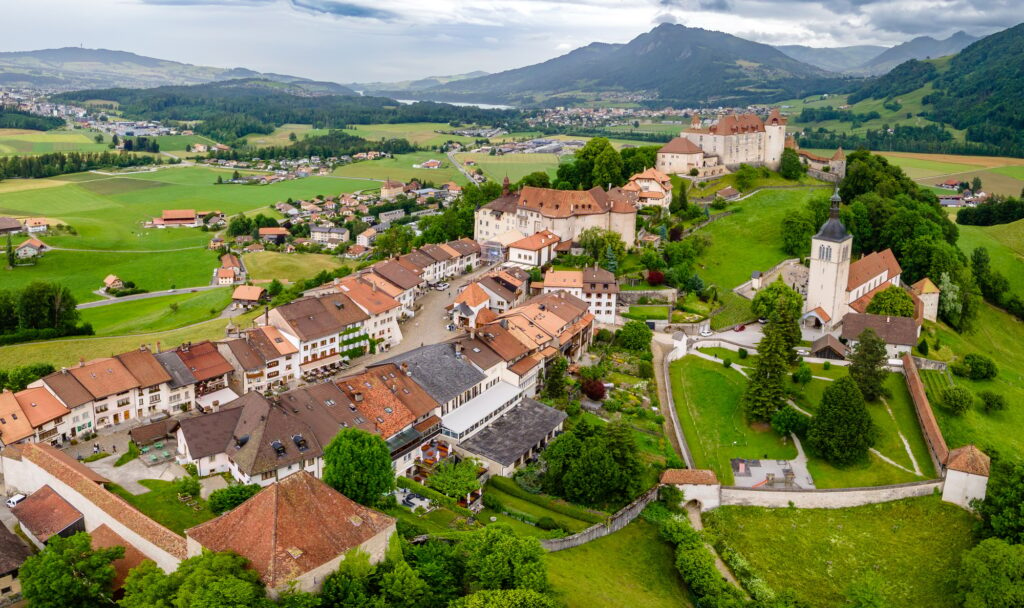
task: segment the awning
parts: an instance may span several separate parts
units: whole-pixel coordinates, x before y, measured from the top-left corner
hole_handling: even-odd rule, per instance
[[[199,397],[196,399],[197,403],[205,408],[218,408],[238,398],[237,394],[229,388],[223,388]]]
[[[300,373],[306,373],[322,369],[333,364],[340,364],[342,361],[342,356],[339,354],[335,354],[312,362],[300,365]]]

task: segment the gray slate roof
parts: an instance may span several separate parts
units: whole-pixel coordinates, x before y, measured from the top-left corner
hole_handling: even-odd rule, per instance
[[[377,363],[368,367],[392,363],[400,366],[403,362],[408,364],[412,379],[419,385],[436,401],[442,404],[447,402],[484,380],[485,375],[461,358],[456,358],[453,344],[443,343],[424,346]]]
[[[170,388],[175,389],[184,386],[196,383],[196,379],[189,369],[179,357],[175,351],[167,351],[159,353],[153,353],[160,364],[171,377],[169,384]]]
[[[508,411],[499,418],[470,438],[460,443],[460,447],[472,453],[482,456],[506,466],[511,466],[518,459],[564,421],[567,416],[565,412],[552,408],[530,398],[524,398],[520,404]]]

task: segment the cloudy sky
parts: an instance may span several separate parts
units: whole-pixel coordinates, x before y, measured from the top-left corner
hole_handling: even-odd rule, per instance
[[[125,50],[149,56],[217,67],[241,67],[340,82],[390,81],[479,70],[496,71],[543,61],[593,41],[625,42],[663,21],[722,31],[764,43],[833,46],[860,44],[893,45],[923,34],[944,38],[960,29],[983,36],[1020,21],[1020,0],[673,0],[0,0],[6,26],[0,41],[0,51],[76,46]]]

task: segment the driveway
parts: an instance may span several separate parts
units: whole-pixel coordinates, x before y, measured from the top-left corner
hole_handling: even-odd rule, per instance
[[[137,482],[143,479],[156,479],[164,481],[171,481],[189,474],[182,467],[172,461],[152,466],[147,466],[138,458],[131,461],[120,467],[113,466],[118,456],[113,455],[109,457],[85,464],[96,472],[122,487],[130,493],[137,495],[146,493],[150,490]]]

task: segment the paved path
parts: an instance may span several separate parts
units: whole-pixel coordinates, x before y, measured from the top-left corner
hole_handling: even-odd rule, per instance
[[[85,303],[77,305],[76,309],[85,309],[131,301],[142,300],[157,297],[218,289],[227,286],[211,285],[190,287],[131,295],[117,298]]]
[[[919,476],[923,477],[923,473],[914,455],[907,439],[899,428],[898,423],[885,397],[881,397],[882,401],[890,417],[897,426],[897,431],[902,443],[914,469],[913,473]]]
[[[673,446],[674,452],[682,457],[688,468],[694,468],[694,464],[679,422],[670,385],[671,379],[666,355],[672,350],[671,344],[665,344],[662,337],[672,340],[670,335],[662,333],[655,333],[652,343],[652,350],[653,358],[652,362],[658,389],[658,396],[661,413],[665,420],[667,435]]]
[[[448,158],[457,169],[472,183],[476,183],[475,175],[471,174],[455,157],[455,152],[449,151],[447,154]]]

